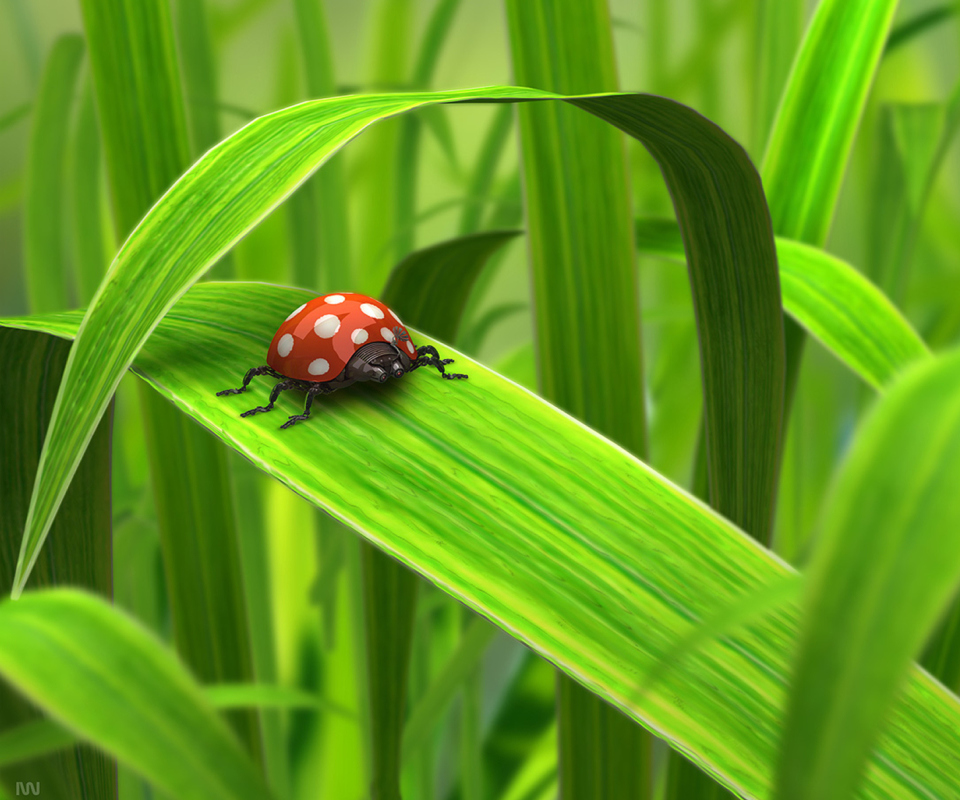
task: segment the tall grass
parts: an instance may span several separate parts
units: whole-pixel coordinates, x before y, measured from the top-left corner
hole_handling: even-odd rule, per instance
[[[960,97],[945,48],[956,40],[956,9],[877,0],[695,2],[692,17],[670,2],[506,2],[495,11],[471,0],[383,0],[357,7],[315,0],[54,0],[42,6],[10,0],[0,32],[6,80],[0,90],[0,435],[0,587],[21,597],[0,603],[0,798],[39,780],[45,797],[350,798],[468,800],[949,797],[957,785],[960,660],[956,491],[956,344],[960,331],[954,140]],[[259,362],[277,323],[306,298],[344,289],[377,295],[470,379],[455,384],[420,370],[387,387],[356,386],[317,402],[311,421],[284,432],[274,424],[296,401],[249,420],[238,403],[213,396]],[[619,89],[664,94],[552,100],[534,90],[587,95]],[[779,589],[794,567],[804,575],[802,596]],[[519,86],[441,95],[429,91],[512,83]],[[207,271],[228,283],[192,284]],[[918,658],[943,685],[911,666]]]

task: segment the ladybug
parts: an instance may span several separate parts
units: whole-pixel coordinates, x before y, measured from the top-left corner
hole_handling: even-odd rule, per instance
[[[467,375],[444,372],[444,366],[454,359],[440,359],[436,348],[427,345],[416,348],[407,330],[395,312],[376,299],[357,293],[335,293],[315,298],[295,309],[276,331],[267,353],[267,365],[253,368],[246,373],[241,387],[218,392],[217,396],[244,393],[253,377],[267,374],[278,380],[270,395],[268,404],[242,413],[244,417],[271,410],[282,391],[295,388],[307,393],[306,404],[302,414],[292,416],[280,427],[284,429],[309,417],[312,401],[317,394],[327,394],[356,382],[373,380],[382,383],[390,377],[398,378],[422,366],[436,366],[444,379],[466,379]]]

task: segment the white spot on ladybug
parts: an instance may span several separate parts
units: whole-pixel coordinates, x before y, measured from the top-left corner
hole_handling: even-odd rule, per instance
[[[384,315],[382,310],[376,306],[368,303],[363,303],[360,307],[361,311],[368,316],[375,319],[382,319]]]
[[[402,325],[402,323],[400,319],[392,309],[388,309],[391,315],[397,322],[398,323]]]
[[[387,328],[385,327],[380,329],[380,334],[389,342],[393,342],[395,339],[395,334]]]
[[[324,302],[328,304],[339,304],[345,302],[345,297],[340,294],[334,294],[325,297]]]
[[[368,338],[368,334],[367,331],[361,328],[362,329],[355,329],[351,335],[351,339],[354,344],[360,345],[366,342]]]
[[[287,357],[292,350],[294,343],[294,337],[290,334],[286,334],[279,339],[277,346],[277,352],[282,357]]]
[[[304,303],[295,310],[287,317],[285,321],[288,321],[294,317],[302,311],[305,307],[307,303]]]
[[[415,349],[411,341],[408,340],[406,344],[408,351],[412,354],[414,353]]]
[[[315,322],[314,327],[315,332],[319,337],[327,339],[331,338],[336,334],[340,327],[340,320],[336,315],[328,314],[321,317]]]
[[[308,372],[312,375],[322,375],[329,371],[329,362],[321,357],[312,361],[311,362],[308,367]]]

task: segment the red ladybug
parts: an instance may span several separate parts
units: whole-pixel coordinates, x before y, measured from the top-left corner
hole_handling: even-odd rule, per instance
[[[406,328],[395,313],[380,301],[358,293],[334,293],[313,299],[293,311],[279,327],[268,350],[267,365],[251,369],[245,374],[242,387],[218,392],[218,396],[243,393],[254,376],[268,374],[279,380],[271,392],[268,404],[242,413],[243,417],[270,410],[283,390],[297,388],[307,393],[304,413],[292,416],[280,428],[286,428],[308,418],[313,398],[318,394],[327,394],[358,381],[374,380],[383,383],[391,376],[397,378],[422,366],[436,366],[444,379],[463,379],[469,376],[445,372],[444,368],[452,359],[441,359],[433,346],[415,347]]]

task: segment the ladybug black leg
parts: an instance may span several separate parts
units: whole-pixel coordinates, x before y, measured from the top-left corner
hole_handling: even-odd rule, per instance
[[[257,376],[272,373],[270,366],[262,366],[249,370],[246,374],[243,380],[243,384],[240,388],[224,390],[217,393],[217,396],[221,396],[237,394],[244,392],[252,379]]]
[[[280,426],[282,430],[290,427],[298,422],[309,418],[311,406],[314,398],[317,394],[326,394],[327,392],[322,385],[319,385],[308,388],[307,395],[304,411],[302,414],[290,416],[288,421]]]
[[[240,416],[245,417],[259,413],[269,411],[272,409],[281,392],[294,387],[295,381],[287,379],[275,385],[270,395],[268,406],[261,406],[242,413]]]
[[[433,346],[427,345],[418,348],[418,357],[413,363],[411,369],[415,369],[422,366],[436,366],[444,379],[465,379],[469,377],[465,374],[451,373],[446,373],[444,369],[445,364],[453,363],[453,359],[440,359],[439,354]]]

